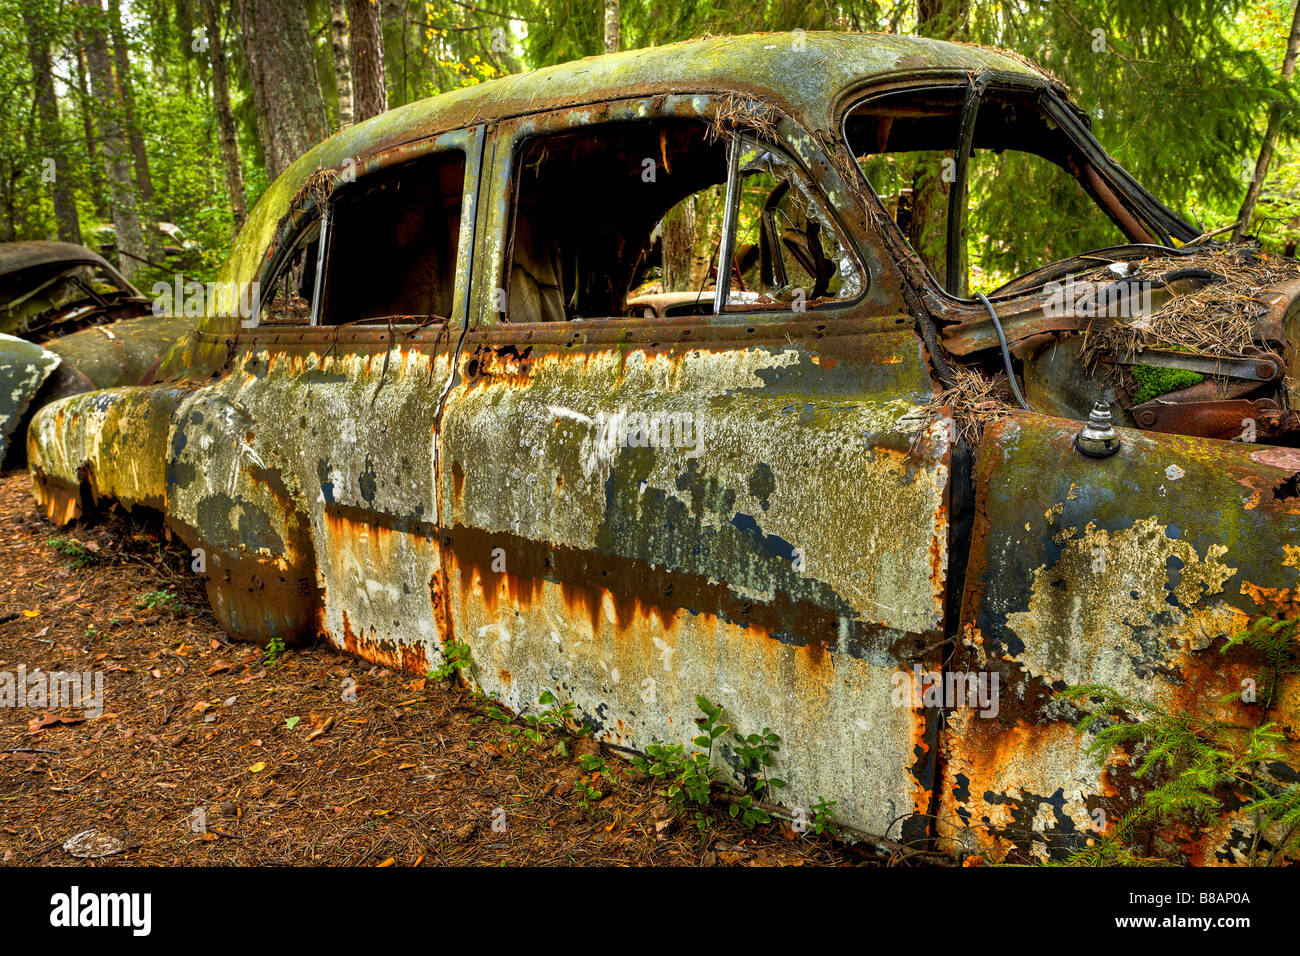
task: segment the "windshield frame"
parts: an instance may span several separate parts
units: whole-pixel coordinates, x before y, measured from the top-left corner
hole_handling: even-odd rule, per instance
[[[848,124],[853,114],[879,97],[941,89],[964,92],[965,105],[957,111],[958,129],[953,145],[957,173],[950,196],[963,195],[971,146],[980,103],[989,90],[1020,91],[1035,94],[1043,115],[1052,121],[1124,207],[1125,211],[1158,235],[1156,244],[1128,243],[1106,248],[1151,248],[1171,251],[1174,242],[1188,243],[1200,236],[1200,232],[1148,191],[1107,154],[1091,132],[1088,116],[1044,79],[993,70],[932,73],[856,87],[841,96],[838,124],[840,139],[861,185],[867,187],[888,233],[889,244],[905,250],[904,259],[914,261],[927,290],[954,304],[983,309],[975,295],[961,296],[945,286],[922,259],[887,212],[880,197],[856,158],[849,136]],[[1042,285],[1051,280],[1026,286],[1019,280],[1103,250],[1080,250],[1074,255],[1047,263],[1011,279],[1005,286],[987,294],[989,299],[1004,300],[1042,293]],[[954,219],[958,234],[968,213],[966,205],[948,202],[946,255],[951,260]],[[1076,176],[1079,187],[1089,194],[1100,214],[1116,218],[1084,180]]]

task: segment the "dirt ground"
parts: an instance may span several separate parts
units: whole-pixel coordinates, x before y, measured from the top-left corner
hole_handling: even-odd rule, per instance
[[[0,672],[71,671],[104,673],[104,711],[96,718],[74,709],[0,706],[0,861],[7,865],[76,864],[64,842],[92,828],[115,853],[82,865],[397,865],[881,865],[892,859],[773,823],[750,832],[719,809],[707,834],[672,818],[661,795],[613,752],[601,752],[617,776],[588,812],[572,788],[583,772],[576,757],[596,744],[552,733],[541,743],[528,742],[461,687],[387,670],[322,646],[289,650],[271,659],[253,645],[231,643],[215,624],[187,552],[156,523],[116,512],[97,525],[55,529],[35,509],[24,472],[0,476]]]

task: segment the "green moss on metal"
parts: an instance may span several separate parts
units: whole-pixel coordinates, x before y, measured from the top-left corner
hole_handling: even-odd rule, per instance
[[[1162,395],[1198,384],[1204,380],[1204,375],[1190,370],[1144,365],[1135,365],[1132,374],[1139,387],[1134,396],[1134,404],[1140,404],[1152,400]]]

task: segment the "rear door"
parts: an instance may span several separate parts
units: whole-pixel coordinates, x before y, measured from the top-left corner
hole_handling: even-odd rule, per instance
[[[436,135],[366,159],[355,176],[304,200],[299,222],[286,222],[262,280],[259,323],[240,332],[236,369],[213,386],[197,390],[178,410],[168,508],[211,551],[218,613],[235,633],[319,630],[340,648],[421,673],[437,663],[450,630],[443,606],[438,515],[434,512],[438,418],[464,324],[470,284],[483,127]]]

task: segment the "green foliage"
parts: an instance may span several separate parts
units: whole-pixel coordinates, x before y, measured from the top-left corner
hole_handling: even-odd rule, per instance
[[[1135,404],[1146,402],[1165,394],[1197,384],[1204,380],[1204,375],[1190,370],[1153,366],[1142,364],[1133,366],[1132,373],[1138,386],[1133,399]]]
[[[170,614],[180,613],[181,607],[179,599],[175,593],[165,590],[159,591],[148,591],[139,596],[136,603],[137,607],[152,610],[156,610]]]
[[[46,544],[63,557],[73,569],[83,569],[97,564],[101,558],[83,543],[75,539],[60,536],[47,539]]]
[[[452,640],[444,645],[442,649],[443,662],[428,672],[426,677],[435,680],[445,680],[472,664],[471,649],[468,644]]]
[[[602,780],[613,781],[614,775],[603,758],[595,754],[581,754],[579,758],[579,763],[585,773],[575,782],[574,787],[584,808],[590,813],[592,809],[592,803],[603,798],[604,792],[597,787]]]
[[[538,704],[547,708],[536,714],[524,714],[519,718],[525,725],[521,727],[512,723],[507,728],[511,738],[510,748],[512,752],[522,754],[527,753],[530,744],[541,745],[548,734],[556,730],[562,730],[573,715],[575,705],[571,701],[560,706],[551,691],[543,691],[538,700]],[[488,710],[495,710],[500,713],[499,708],[492,707]]]
[[[712,766],[714,749],[733,729],[722,706],[713,704],[701,695],[695,699],[702,716],[695,718],[698,733],[692,738],[693,749],[689,754],[682,744],[654,744],[647,746],[645,755],[632,758],[632,768],[665,784],[665,795],[674,815],[689,817],[700,831],[708,830],[709,818],[705,811],[709,803],[716,774]],[[770,822],[770,815],[758,804],[762,794],[772,787],[785,787],[785,781],[767,776],[767,769],[773,766],[781,739],[766,726],[760,734],[742,735],[734,732],[731,745],[750,792],[736,796],[729,804],[729,816],[740,820],[749,828]]]
[[[1300,206],[1300,181],[1295,170],[1296,93],[1278,77],[1291,9],[1284,0],[1095,0],[1026,4],[1018,0],[926,4],[931,19],[919,23],[917,0],[873,0],[843,6],[797,0],[623,1],[620,10],[620,49],[643,48],[702,36],[791,29],[910,33],[982,43],[1022,52],[1062,78],[1094,118],[1098,137],[1110,153],[1158,196],[1208,225],[1230,220],[1244,194],[1269,104],[1282,103],[1282,140],[1260,203],[1260,214],[1288,221]],[[0,0],[0,239],[51,238],[56,232],[50,187],[42,178],[45,160],[54,160],[60,178],[74,187],[84,241],[94,245],[93,227],[112,220],[97,137],[103,118],[125,119],[121,104],[80,96],[76,65],[77,31],[90,25],[93,11],[61,0]],[[194,41],[202,26],[201,4],[147,1],[125,5],[123,42],[154,195],[139,202],[142,221],[176,223],[198,249],[183,270],[189,279],[212,280],[233,236],[233,215],[217,137],[209,57]],[[389,108],[500,76],[598,54],[603,50],[602,7],[584,0],[521,0],[488,5],[397,0],[384,6],[383,44]],[[1059,169],[1006,152],[988,175],[974,177],[968,244],[993,279],[1018,273],[1044,257],[1106,244],[1114,227]],[[250,206],[267,186],[257,110],[234,3],[218,0],[243,175]],[[24,13],[40,22],[54,66],[58,114],[53,130],[44,133],[33,103],[33,81]],[[334,124],[339,116],[329,39],[329,4],[314,2],[306,6],[316,74]],[[1275,249],[1300,236],[1295,224],[1262,219],[1258,230]],[[137,282],[146,291],[159,276],[146,269]],[[1195,115],[1188,118],[1189,91],[1195,91]]]
[[[827,801],[820,796],[811,808],[812,814],[809,831],[815,835],[826,835],[837,838],[840,832],[834,823],[833,810],[838,801]]]
[[[703,715],[695,720],[699,732],[691,739],[695,749],[689,755],[682,744],[667,745],[655,744],[647,745],[645,757],[637,756],[632,759],[632,768],[666,783],[665,795],[676,816],[689,815],[701,833],[709,828],[709,818],[703,808],[708,806],[714,778],[712,760],[714,744],[730,730],[730,725],[724,722],[724,709],[719,705],[714,705],[701,695],[695,699]]]
[[[1129,748],[1137,758],[1134,777],[1155,781],[1155,786],[1107,834],[1070,857],[1073,865],[1149,865],[1152,861],[1134,851],[1140,830],[1172,820],[1189,820],[1204,826],[1232,810],[1254,819],[1257,845],[1262,833],[1275,826],[1281,835],[1270,853],[1269,863],[1280,853],[1296,845],[1300,828],[1300,784],[1282,784],[1271,768],[1292,759],[1285,748],[1286,736],[1276,723],[1264,720],[1274,702],[1280,676],[1300,672],[1295,622],[1262,617],[1231,638],[1222,652],[1246,646],[1263,655],[1266,669],[1261,678],[1258,725],[1246,726],[1210,719],[1194,713],[1172,713],[1145,701],[1129,698],[1103,685],[1069,686],[1058,695],[1088,710],[1076,728],[1081,735],[1095,729],[1097,733],[1086,751],[1102,763],[1115,748]]]
[[[1249,627],[1232,636],[1220,651],[1225,654],[1234,648],[1243,647],[1249,648],[1260,654],[1266,667],[1260,676],[1257,701],[1264,710],[1270,709],[1274,703],[1280,679],[1284,676],[1300,673],[1300,643],[1297,639],[1297,625],[1300,619],[1280,620],[1266,616],[1254,620]]]
[[[286,645],[282,637],[278,635],[271,637],[264,649],[263,660],[263,664],[268,667],[275,665],[280,657],[286,650]]]
[[[780,737],[764,726],[761,734],[753,734],[743,736],[737,732],[734,736],[734,751],[740,764],[740,768],[749,787],[756,795],[760,795],[770,787],[785,787],[785,782],[777,778],[769,778],[766,770],[774,765],[775,755],[779,750]]]

